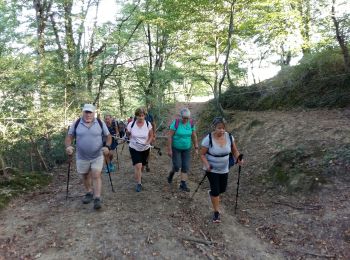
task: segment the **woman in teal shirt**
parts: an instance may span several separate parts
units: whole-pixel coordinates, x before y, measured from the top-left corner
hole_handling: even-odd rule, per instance
[[[198,142],[196,132],[196,128],[193,122],[190,118],[190,111],[187,107],[180,110],[181,119],[177,119],[172,122],[170,126],[168,137],[168,155],[172,158],[172,162],[173,166],[171,170],[167,179],[169,184],[171,184],[174,175],[181,167],[181,181],[180,188],[181,190],[189,192],[190,190],[187,186],[186,182],[190,164],[190,151],[193,143],[196,152],[198,155]]]

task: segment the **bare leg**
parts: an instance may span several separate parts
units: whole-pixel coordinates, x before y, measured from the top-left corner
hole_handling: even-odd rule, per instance
[[[91,172],[93,183],[94,196],[95,198],[99,198],[101,197],[102,181],[101,176],[101,172],[93,171]]]
[[[220,196],[214,196],[216,197],[211,196],[211,200],[214,211],[215,212],[219,212],[219,206],[220,200]]]
[[[86,190],[86,192],[92,192],[92,179],[91,172],[88,173],[83,175],[83,183]]]
[[[134,166],[135,174],[135,179],[138,184],[141,184],[142,174],[142,167],[143,169],[142,163],[139,163]]]

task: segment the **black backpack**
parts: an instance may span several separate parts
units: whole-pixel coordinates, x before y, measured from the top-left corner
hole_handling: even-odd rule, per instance
[[[74,127],[73,136],[76,137],[76,130],[81,120],[81,118],[78,118],[75,123]],[[103,139],[103,131],[104,133],[103,128],[103,124],[102,122],[98,117],[97,120],[100,126],[102,131],[101,136]]]
[[[135,124],[136,120],[136,119],[135,117],[131,125],[131,128],[133,128]],[[150,122],[146,120],[145,119],[147,127],[148,128]]]
[[[235,162],[232,152],[231,152],[228,154],[218,155],[214,155],[209,152],[209,150],[208,148],[207,154],[208,154],[214,157],[224,157],[228,155],[229,155],[229,167],[230,169],[233,165],[234,167]],[[212,147],[213,146],[211,133],[207,134],[209,135],[209,147]],[[230,148],[232,149],[233,142],[232,141],[232,135],[233,134],[229,133],[230,145],[231,143]]]

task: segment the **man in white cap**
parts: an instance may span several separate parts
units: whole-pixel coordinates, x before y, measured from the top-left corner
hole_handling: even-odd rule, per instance
[[[86,193],[83,199],[83,203],[87,204],[94,201],[94,209],[101,209],[101,190],[102,184],[101,173],[103,166],[104,159],[103,155],[108,156],[112,139],[112,138],[105,123],[100,120],[95,118],[95,107],[91,104],[85,104],[83,108],[83,113],[81,118],[71,124],[65,140],[66,153],[70,156],[74,153],[74,147],[71,145],[75,137],[76,141],[76,147],[77,151],[76,156],[76,164],[77,172],[83,176],[83,181],[86,191]],[[106,136],[106,145],[103,146],[102,136]]]

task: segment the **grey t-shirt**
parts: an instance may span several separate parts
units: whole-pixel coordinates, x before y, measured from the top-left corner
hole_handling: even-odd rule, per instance
[[[106,125],[104,122],[102,122],[103,132],[97,119],[94,119],[93,123],[90,127],[81,119],[77,119],[81,121],[80,122],[77,127],[75,131],[76,139],[76,151],[77,149],[76,155],[77,159],[84,160],[92,160],[97,158],[102,155],[102,149],[103,145],[102,140],[102,135],[107,136],[110,134]],[[74,135],[74,129],[76,121],[69,127],[68,135]]]
[[[229,139],[229,135],[226,131],[225,133],[226,143],[224,146],[221,146],[217,143],[216,143],[212,133],[212,146],[209,145],[209,135],[206,136],[202,141],[202,146],[208,148],[209,153],[213,155],[206,154],[206,157],[208,161],[212,168],[211,172],[223,174],[229,172],[229,155],[228,155],[231,151],[231,143]],[[219,157],[211,156],[214,155],[227,155],[225,156]],[[232,135],[232,143],[234,142],[234,138]],[[206,168],[203,169],[206,170]]]

